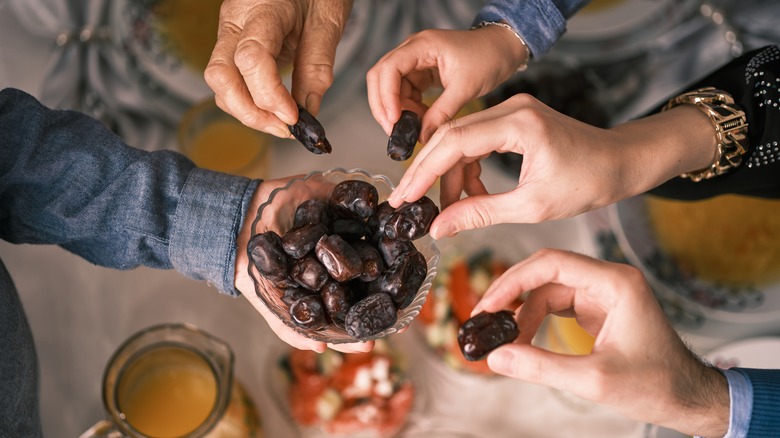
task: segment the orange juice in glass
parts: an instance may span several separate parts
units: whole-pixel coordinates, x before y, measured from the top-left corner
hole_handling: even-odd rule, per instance
[[[178,144],[180,151],[200,167],[253,178],[263,177],[267,175],[272,136],[246,126],[217,107],[212,98],[193,106],[183,117],[178,128]]]

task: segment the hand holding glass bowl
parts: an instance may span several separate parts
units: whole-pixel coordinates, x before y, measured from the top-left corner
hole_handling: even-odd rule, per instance
[[[310,339],[331,344],[340,344],[371,341],[404,330],[419,313],[436,273],[439,252],[432,238],[428,234],[412,242],[424,258],[427,265],[427,271],[421,285],[409,304],[400,308],[397,312],[397,318],[393,324],[376,333],[358,339],[349,334],[344,327],[331,323],[317,329],[308,329],[294,322],[290,313],[290,306],[283,301],[285,289],[261,274],[254,263],[249,263],[249,274],[253,281],[257,295],[265,306],[286,325],[298,333]],[[251,230],[252,236],[271,231],[282,237],[292,228],[297,207],[302,203],[311,199],[327,200],[332,188],[343,181],[362,181],[370,184],[376,188],[378,196],[377,205],[383,202],[393,190],[393,186],[389,179],[381,175],[375,176],[359,169],[349,170],[334,169],[323,172],[313,172],[304,178],[293,179],[285,186],[273,191],[266,202],[260,206]]]

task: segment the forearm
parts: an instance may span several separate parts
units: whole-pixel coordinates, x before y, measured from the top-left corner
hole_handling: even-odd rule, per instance
[[[652,191],[656,195],[678,199],[701,199],[728,193],[770,198],[780,198],[780,122],[777,106],[780,95],[777,86],[780,81],[780,50],[775,46],[769,46],[743,55],[704,78],[680,91],[674,95],[704,87],[714,87],[730,94],[736,103],[745,113],[748,125],[748,149],[742,160],[742,165],[722,175],[698,182],[693,182],[689,179],[673,178]]]
[[[0,94],[0,187],[0,237],[12,243],[56,244],[96,264],[125,270],[141,265],[162,269],[175,268],[190,277],[207,280],[225,292],[233,292],[233,269],[236,236],[251,196],[257,183],[247,179],[198,169],[182,155],[168,151],[146,152],[128,146],[94,119],[73,111],[52,111],[40,105],[34,98],[17,90],[3,90]]]

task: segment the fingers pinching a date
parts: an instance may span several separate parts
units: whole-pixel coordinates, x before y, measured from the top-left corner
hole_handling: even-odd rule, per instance
[[[259,274],[275,287],[279,301],[290,310],[290,321],[302,329],[315,331],[328,327],[344,331],[358,341],[372,338],[394,324],[398,318],[398,312],[408,306],[417,295],[428,273],[427,262],[412,241],[426,234],[439,209],[427,198],[396,210],[386,202],[378,203],[377,189],[369,183],[357,180],[347,180],[335,185],[324,199],[309,199],[296,207],[292,227],[281,236],[272,231],[253,235],[247,248],[250,259]]]
[[[502,345],[513,342],[519,336],[520,332],[512,312],[505,310],[493,313],[483,312],[468,319],[460,328],[457,335],[458,343],[462,353],[467,360],[472,361],[480,360],[487,356],[490,352]]]
[[[404,161],[409,159],[412,155],[421,131],[422,122],[419,116],[414,112],[407,110],[403,110],[399,119],[395,124],[392,131],[387,144],[387,155],[392,159],[398,161]]]
[[[324,128],[320,122],[310,113],[298,104],[299,119],[294,125],[288,125],[289,130],[296,139],[303,144],[306,149],[315,154],[332,153],[332,148],[326,137]]]

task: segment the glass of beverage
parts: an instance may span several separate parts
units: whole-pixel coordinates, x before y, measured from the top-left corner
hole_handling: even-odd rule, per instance
[[[179,123],[177,137],[179,150],[199,166],[209,169],[254,178],[261,178],[266,176],[268,172],[270,149],[272,142],[272,136],[245,126],[235,118],[219,109],[212,98],[195,105],[186,112]]]
[[[252,401],[233,376],[233,353],[226,343],[191,325],[185,324],[163,324],[148,328],[133,335],[116,350],[108,363],[103,376],[103,402],[109,418],[99,422],[83,434],[80,438],[97,437],[147,437],[152,438],[175,437],[260,437],[259,417]]]

